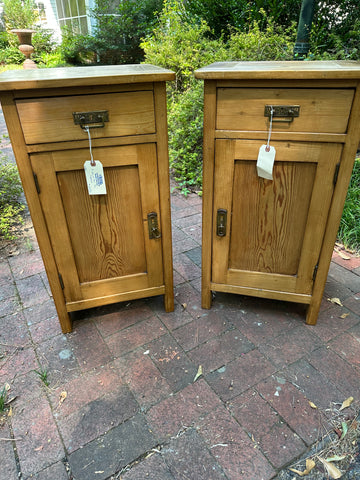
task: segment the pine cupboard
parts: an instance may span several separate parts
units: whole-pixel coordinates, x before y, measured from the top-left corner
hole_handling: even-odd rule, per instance
[[[165,311],[173,310],[173,295],[171,229],[166,107],[166,81],[174,79],[174,74],[167,70],[149,65],[67,68],[8,72],[0,75],[0,100],[56,307],[63,333],[71,331],[72,325],[69,313],[106,304],[157,295],[164,295]],[[102,163],[107,194],[89,195],[83,164],[91,159],[90,142],[93,159]]]
[[[203,212],[202,255],[202,307],[211,307],[211,291],[226,292],[301,303],[308,305],[306,323],[314,325],[317,319],[331,258],[360,136],[360,64],[355,62],[226,62],[213,64],[196,71],[196,78],[204,80]],[[256,165],[260,146],[267,145],[271,123],[270,145],[276,150],[272,181],[258,176]]]

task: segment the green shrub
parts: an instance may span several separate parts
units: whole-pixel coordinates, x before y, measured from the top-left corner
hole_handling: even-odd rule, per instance
[[[36,10],[35,11],[36,6],[34,0],[3,0],[4,10],[3,14],[7,31],[8,30],[15,29],[33,28],[36,23],[38,19],[38,14]]]
[[[346,248],[354,249],[360,252],[360,156],[355,161],[354,167],[347,195],[343,213],[338,234],[340,240]]]
[[[96,23],[93,35],[77,35],[69,29],[65,30],[61,47],[65,60],[76,65],[89,63],[112,64],[138,63],[144,59],[144,53],[140,45],[140,40],[150,32],[156,23],[156,12],[162,8],[162,0],[123,0],[115,5],[107,0],[96,0],[95,7],[91,12],[91,16],[95,19]]]
[[[144,49],[146,62],[161,66],[173,70],[176,74],[175,91],[181,91],[186,90],[192,80],[194,70],[215,61],[225,60],[229,57],[223,40],[211,40],[207,37],[210,30],[207,24],[203,21],[199,24],[190,22],[185,13],[184,3],[179,0],[165,0],[163,9],[159,18],[159,25],[154,29],[153,34],[144,39],[140,46]]]
[[[294,43],[296,38],[296,29],[294,25],[286,29],[276,26],[271,18],[265,28],[261,30],[258,22],[254,21],[251,25],[248,31],[233,31],[228,41],[228,46],[230,57],[235,60],[255,61],[280,60],[292,60]]]
[[[40,68],[51,68],[60,67],[71,66],[71,65],[67,63],[62,52],[60,50],[56,50],[50,53],[42,53],[38,58],[38,64]]]
[[[21,214],[24,208],[19,199],[22,192],[22,189],[16,165],[7,161],[5,157],[1,157],[0,160],[0,235],[1,235],[8,239],[15,239],[14,230],[15,225],[23,222]]]
[[[177,182],[182,193],[186,194],[192,190],[198,190],[202,182],[202,165],[201,160],[202,156],[203,122],[203,83],[194,81],[193,84],[189,84],[187,90],[178,94],[169,100],[168,105],[169,147],[169,152],[170,164],[174,178]]]

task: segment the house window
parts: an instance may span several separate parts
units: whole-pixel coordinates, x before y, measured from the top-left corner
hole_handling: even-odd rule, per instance
[[[70,28],[76,34],[87,34],[89,31],[88,18],[86,8],[86,4],[85,0],[56,0],[57,9],[59,22],[60,27],[66,26]]]
[[[46,23],[46,15],[45,6],[43,2],[36,2],[36,9],[39,15],[40,22],[41,24]]]

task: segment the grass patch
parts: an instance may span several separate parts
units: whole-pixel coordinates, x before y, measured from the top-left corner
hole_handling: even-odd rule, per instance
[[[360,253],[360,156],[358,156],[355,161],[352,175],[346,199],[343,213],[338,233],[338,237],[341,242],[347,249]]]
[[[39,370],[34,370],[34,372],[38,375],[40,379],[46,387],[48,387],[50,382],[49,381],[48,376],[48,372],[46,368],[41,367]]]

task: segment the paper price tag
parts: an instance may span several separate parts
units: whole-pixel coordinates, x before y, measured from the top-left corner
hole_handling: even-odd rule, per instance
[[[107,193],[106,188],[103,167],[101,161],[95,161],[95,166],[92,166],[90,161],[85,161],[84,166],[85,173],[88,189],[89,195],[103,195]]]
[[[271,146],[267,147],[267,145],[262,145],[259,150],[257,162],[257,170],[258,176],[270,180],[274,180],[272,175],[274,162],[276,153],[275,148]]]

